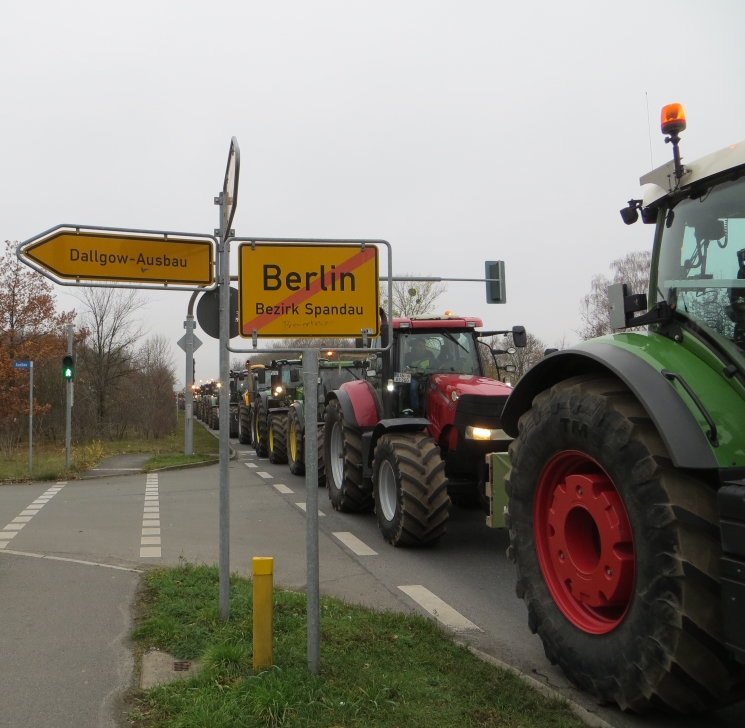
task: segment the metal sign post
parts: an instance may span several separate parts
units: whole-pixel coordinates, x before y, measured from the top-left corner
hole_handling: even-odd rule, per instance
[[[306,502],[306,575],[307,617],[307,662],[310,672],[315,675],[320,675],[320,610],[318,504],[318,451],[317,398],[319,369],[317,349],[303,349],[303,381],[304,391],[307,395],[304,410],[305,424]]]
[[[20,369],[29,369],[29,473],[31,473],[33,469],[33,457],[32,453],[33,433],[33,361],[13,361],[13,368]]]
[[[240,165],[240,153],[237,139],[232,137],[222,192],[217,200],[220,207],[220,222],[218,252],[219,312],[220,333],[219,376],[221,391],[219,399],[219,470],[220,474],[219,485],[219,606],[222,619],[228,621],[230,614],[230,564],[229,543],[230,535],[229,502],[229,462],[230,454],[229,437],[230,365],[228,348],[230,343],[230,244],[231,226],[236,207]]]
[[[185,405],[184,409],[185,415],[185,434],[184,451],[185,455],[191,455],[193,451],[193,391],[192,386],[194,382],[194,352],[203,344],[194,333],[195,324],[193,314],[188,312],[184,326],[186,333],[176,344],[185,352],[186,367],[185,372],[185,391],[184,395]]]
[[[65,440],[66,468],[68,471],[71,467],[71,411],[72,409],[73,383],[72,379],[66,379],[66,427]],[[73,356],[73,340],[74,324],[67,324],[67,352],[68,356]]]

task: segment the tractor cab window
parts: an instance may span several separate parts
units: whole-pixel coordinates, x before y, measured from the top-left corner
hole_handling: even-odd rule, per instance
[[[684,200],[666,212],[660,252],[658,287],[668,301],[701,325],[730,340],[741,349],[745,349],[745,179],[718,185],[697,198]]]
[[[470,375],[477,375],[481,373],[477,353],[477,345],[472,332],[440,332],[436,333],[417,333],[407,334],[400,337],[398,371],[430,374],[438,372],[449,372]]]

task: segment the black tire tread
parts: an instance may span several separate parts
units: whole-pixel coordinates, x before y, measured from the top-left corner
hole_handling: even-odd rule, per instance
[[[287,462],[287,413],[270,413],[268,420],[268,427],[271,431],[272,436],[269,440],[272,446],[268,450],[269,461],[273,464],[283,464]]]
[[[363,480],[361,470],[362,434],[360,429],[346,422],[338,400],[333,400],[329,403],[326,413],[326,423],[324,429],[324,442],[328,437],[328,445],[324,445],[325,470],[329,470],[328,494],[334,509],[343,512],[363,512],[372,510],[374,504],[372,488]],[[342,425],[344,462],[342,487],[337,487],[333,481],[333,472],[330,468],[331,456],[331,437],[334,425],[338,423]],[[322,450],[319,444],[319,457]]]
[[[251,440],[250,433],[250,418],[248,408],[241,404],[239,410],[240,427],[239,432],[239,442],[242,444],[250,444]]]
[[[376,484],[379,470],[383,458],[389,458],[394,465],[400,497],[396,514],[391,522],[386,522],[375,485],[376,509],[379,525],[386,541],[395,546],[417,546],[434,544],[445,534],[450,511],[450,499],[447,492],[447,481],[439,448],[431,437],[424,433],[396,433],[382,436],[376,445],[373,479]]]
[[[287,451],[289,468],[292,474],[300,476],[305,474],[304,451],[304,433],[297,410],[291,406],[287,419],[287,440],[288,446]],[[290,446],[290,423],[294,421],[296,424],[296,435],[297,439],[296,446],[296,459],[292,460]]]
[[[258,397],[255,402],[254,412],[255,418],[256,428],[258,432],[258,439],[255,438],[254,447],[258,457],[268,457],[268,421],[266,406],[262,398]]]

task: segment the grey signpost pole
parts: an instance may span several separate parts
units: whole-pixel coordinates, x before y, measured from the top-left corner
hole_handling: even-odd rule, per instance
[[[186,330],[184,346],[186,363],[185,374],[185,392],[184,396],[185,400],[185,455],[191,455],[193,452],[193,391],[192,386],[193,382],[194,362],[193,358],[194,352],[194,330],[195,324],[193,315],[187,315],[187,320],[183,323]]]
[[[65,442],[66,464],[66,469],[69,470],[71,466],[71,421],[72,399],[72,390],[73,384],[71,379],[66,379],[66,425]],[[67,324],[67,354],[72,357],[73,351],[73,342],[74,324]]]
[[[305,452],[306,474],[306,584],[307,606],[307,658],[309,671],[315,675],[320,675],[320,616],[318,506],[318,428],[317,424],[318,388],[318,349],[304,349],[303,354],[303,380],[305,404]]]
[[[219,373],[221,388],[219,399],[219,467],[220,473],[219,496],[219,606],[222,619],[228,621],[230,614],[230,570],[229,471],[230,448],[229,444],[230,424],[230,353],[228,349],[230,342],[230,246],[228,241],[233,232],[230,228],[236,207],[240,164],[240,155],[237,139],[232,137],[222,192],[217,200],[220,207],[219,252],[218,260],[219,290],[219,340],[220,344]]]
[[[29,372],[29,473],[31,473],[33,469],[33,389],[33,361],[30,361]]]

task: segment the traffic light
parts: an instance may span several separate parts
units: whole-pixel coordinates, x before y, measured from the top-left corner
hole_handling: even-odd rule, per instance
[[[74,379],[75,365],[73,356],[67,355],[63,357],[62,366],[63,379],[68,380]]]
[[[486,261],[485,267],[486,289],[486,302],[490,304],[502,304],[506,303],[505,267],[503,261]]]

